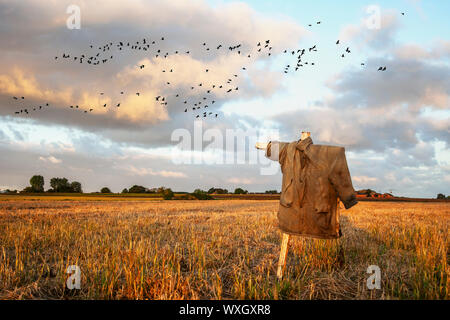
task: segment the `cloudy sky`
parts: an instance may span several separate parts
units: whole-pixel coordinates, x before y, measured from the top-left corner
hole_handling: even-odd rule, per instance
[[[310,131],[315,144],[339,145],[345,147],[355,189],[369,188],[402,196],[435,197],[437,193],[450,194],[450,43],[449,2],[437,0],[355,1],[293,1],[139,0],[118,1],[106,0],[78,1],[0,0],[0,179],[0,189],[23,189],[33,174],[45,176],[47,189],[51,177],[64,177],[82,182],[84,192],[97,191],[106,185],[116,192],[135,184],[151,187],[166,186],[178,191],[191,191],[197,188],[225,187],[231,190],[240,186],[255,192],[281,188],[281,173],[266,175],[261,169],[270,165],[251,145],[258,139],[292,141],[299,139],[301,131]],[[74,56],[93,56],[99,51],[102,58],[115,57],[96,66],[72,60]],[[148,51],[117,48],[116,43],[142,43],[144,38],[154,42]],[[283,51],[306,49],[303,61],[310,62],[295,72],[296,57]],[[66,22],[73,22],[71,4],[80,7],[80,29],[69,29]],[[180,132],[191,136],[192,152],[175,141]],[[193,103],[209,100],[208,118],[203,118],[203,110],[192,111]],[[247,137],[237,138],[235,150],[227,133],[238,129],[247,133]],[[207,93],[213,84],[238,89],[230,93],[216,88]],[[205,134],[199,145],[194,139],[200,126]],[[97,49],[109,43],[114,43],[108,52]],[[166,97],[167,105],[155,100],[157,96]],[[221,163],[222,156],[230,156],[235,160]],[[241,44],[241,48],[231,51],[227,47]],[[263,42],[261,53],[257,51],[257,42]],[[386,72],[377,71],[380,66],[387,66]],[[284,73],[286,65],[291,65],[288,74]],[[271,50],[263,45],[269,39]],[[341,56],[349,46],[351,53]],[[70,59],[63,59],[62,54],[70,54]],[[14,113],[27,108],[29,113]],[[308,52],[315,44],[318,51]]]

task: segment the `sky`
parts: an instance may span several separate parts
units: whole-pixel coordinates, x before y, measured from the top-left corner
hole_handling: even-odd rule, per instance
[[[235,190],[238,186],[257,193],[281,188],[281,170],[254,148],[254,143],[278,140],[289,142],[299,140],[302,131],[309,131],[315,144],[344,146],[354,189],[370,189],[411,197],[435,197],[439,193],[450,194],[450,39],[449,2],[436,0],[346,1],[304,1],[130,0],[126,2],[111,0],[76,1],[0,0],[0,189],[20,189],[27,186],[31,175],[44,175],[47,189],[51,177],[64,177],[81,182],[85,192],[95,192],[106,186],[116,193],[135,184],[151,187],[167,186],[178,192],[219,187]],[[115,58],[96,66],[62,58],[63,53],[75,56],[96,54],[95,48],[114,42],[109,54]],[[155,47],[171,54],[167,57],[156,57],[156,51],[118,50],[116,43],[142,41],[143,37],[156,42]],[[295,71],[296,57],[283,51],[307,49],[303,60],[309,62]],[[220,83],[235,90],[229,94],[216,88],[207,95],[198,86],[201,82],[205,87]],[[80,9],[79,29],[67,28],[73,21],[72,4]],[[205,109],[192,111],[192,103],[209,101],[208,117],[202,117]],[[167,98],[167,106],[155,100],[158,95]],[[73,105],[93,112],[86,113],[69,107]],[[257,42],[263,42],[262,54],[257,52]],[[231,51],[226,48],[239,44],[241,48]],[[270,39],[271,51],[263,46]],[[15,113],[25,108],[30,114]],[[386,66],[387,71],[378,71],[379,66]],[[43,110],[31,111],[41,104]],[[315,44],[317,51],[309,51]]]

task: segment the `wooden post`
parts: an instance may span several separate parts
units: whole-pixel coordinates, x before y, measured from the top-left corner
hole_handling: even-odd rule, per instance
[[[277,272],[277,278],[281,280],[283,276],[287,256],[289,240],[290,240],[290,235],[285,233],[283,233],[282,238],[281,250],[279,260]]]

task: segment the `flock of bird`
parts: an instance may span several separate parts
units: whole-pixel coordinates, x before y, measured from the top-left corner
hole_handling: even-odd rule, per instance
[[[239,86],[235,84],[235,79],[239,78],[239,73],[234,73],[219,83],[200,83],[192,85],[179,91],[189,91],[193,93],[187,97],[182,97],[180,92],[174,93],[169,96],[160,95],[154,98],[156,102],[164,106],[168,106],[170,100],[174,99],[184,106],[184,113],[192,111],[196,118],[218,117],[219,113],[211,110],[216,103],[215,93],[221,91],[225,94],[230,94],[239,91]],[[146,52],[153,55],[155,59],[166,59],[172,55],[192,55],[192,50],[162,50],[161,44],[165,42],[165,36],[155,40],[149,40],[144,38],[140,41],[130,42],[120,41],[116,43],[110,42],[99,46],[89,45],[90,49],[97,50],[93,53],[86,53],[76,56],[69,54],[63,53],[61,57],[55,55],[54,60],[64,60],[94,66],[107,63],[116,57],[112,52],[113,48],[121,52],[126,50]],[[274,51],[270,40],[259,41],[253,48],[245,50],[243,44],[232,45],[227,48],[222,44],[210,45],[204,42],[200,46],[205,53],[224,50],[248,58],[250,63],[252,58],[270,57]],[[307,55],[318,51],[318,47],[315,45],[308,48],[280,50],[280,53],[295,57],[295,63],[286,65],[284,73],[296,72],[307,66],[316,66],[315,62],[305,60]],[[110,104],[104,103],[98,106],[81,107],[77,104],[66,107],[88,113],[95,111],[98,107],[105,108],[109,106],[117,108],[121,107],[121,100]],[[39,111],[49,107],[49,102],[37,106],[25,107],[14,113],[16,114],[28,114],[33,111]],[[175,67],[160,70],[167,75],[176,75]],[[351,53],[350,47],[346,46],[345,51],[339,56],[344,58]],[[25,97],[18,97],[14,96],[13,99],[25,103]],[[382,72],[387,70],[387,66],[380,66],[377,70]],[[165,79],[165,85],[170,88],[172,84],[170,80]],[[141,64],[136,67],[142,70],[146,68],[146,64]],[[240,71],[246,71],[248,67],[244,65]],[[341,40],[336,40],[336,45],[341,46]],[[141,93],[136,91],[135,96],[142,97]],[[206,69],[205,73],[211,73],[211,69]],[[120,91],[121,96],[125,95],[125,91]],[[315,25],[320,25],[322,21],[317,21]],[[104,91],[100,93],[101,97],[105,95]],[[307,26],[312,27],[313,23]],[[360,65],[365,66],[364,62]]]

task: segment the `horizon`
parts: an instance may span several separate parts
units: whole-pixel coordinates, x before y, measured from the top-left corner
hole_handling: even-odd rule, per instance
[[[127,191],[132,187],[142,187],[146,189],[146,192],[130,193],[133,194],[147,194],[158,193],[157,189],[164,188],[172,190],[176,194],[194,193],[196,190],[200,190],[209,194],[215,194],[210,192],[211,189],[227,191],[223,194],[236,194],[236,189],[241,189],[249,194],[266,194],[276,192],[277,195],[281,194],[281,190],[279,190],[249,191],[241,187],[237,187],[231,190],[218,186],[209,187],[205,189],[195,188],[189,191],[185,190],[177,190],[170,187],[172,186],[155,186],[137,185],[121,188],[122,190],[113,190],[107,186],[102,186],[99,190],[95,191],[86,192],[82,190],[82,192],[57,191],[53,190],[49,183],[45,182],[45,176],[44,178],[44,190],[40,192],[33,191],[29,192],[25,191],[25,188],[21,190],[13,189],[0,189],[0,193],[14,192],[18,195],[23,194],[27,195],[52,194],[58,195],[63,194],[128,194],[131,192]],[[380,192],[371,188],[364,189],[355,189],[358,197],[362,191],[371,191],[379,195],[391,195],[397,198],[412,198],[398,195],[391,191],[387,192]],[[103,187],[108,189],[112,192],[102,192]],[[426,198],[422,198],[414,197],[417,199],[436,199],[436,197]],[[438,198],[440,194],[450,199],[450,195],[439,193]],[[75,183],[80,181],[71,181]],[[61,177],[53,177],[59,179]],[[69,179],[68,183],[72,183]],[[49,188],[45,188],[46,184]],[[31,186],[29,184],[26,188]],[[125,193],[124,190],[127,190]]]

